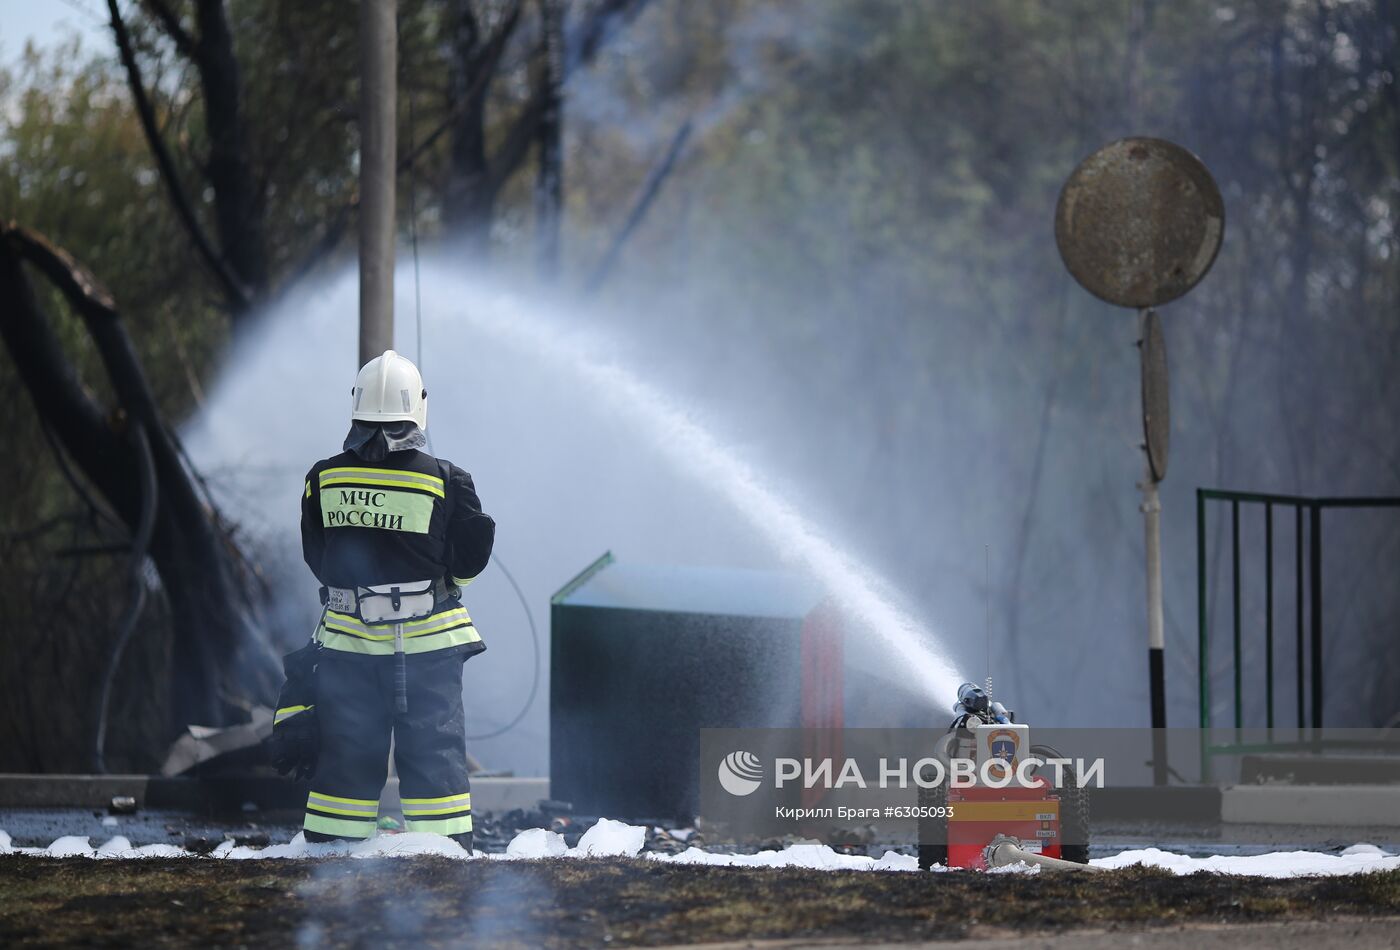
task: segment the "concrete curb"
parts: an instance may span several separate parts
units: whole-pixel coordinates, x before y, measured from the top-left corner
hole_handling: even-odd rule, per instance
[[[1268,785],[1132,787],[1091,789],[1091,810],[1095,820],[1147,820],[1171,822],[1278,824],[1284,825],[1400,827],[1400,785]],[[132,797],[139,808],[165,809],[200,814],[232,814],[250,803],[260,811],[301,810],[311,785],[270,776],[190,778],[132,775],[0,774],[0,808],[79,808],[106,810],[114,797]],[[471,781],[474,810],[481,813],[528,809],[550,796],[550,780],[543,777],[478,777]],[[398,811],[397,779],[389,779],[380,800],[385,813]]]
[[[0,773],[0,808],[85,808],[106,810],[114,797],[132,797],[138,808],[158,808],[202,814],[237,813],[249,802],[261,811],[298,810],[302,808],[311,785],[270,776],[251,776],[190,778],[137,775],[77,775]],[[479,812],[532,808],[540,799],[549,797],[549,779],[536,777],[482,777],[471,780],[473,808]],[[398,808],[397,779],[391,779],[386,785],[382,798],[386,810]]]
[[[1223,789],[1220,820],[1227,822],[1291,825],[1400,827],[1400,785],[1242,785]]]

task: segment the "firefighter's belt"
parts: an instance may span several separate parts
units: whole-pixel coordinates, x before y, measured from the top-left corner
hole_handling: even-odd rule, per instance
[[[436,582],[431,580],[351,588],[325,587],[327,607],[332,611],[355,617],[368,624],[400,622],[426,617],[432,614],[439,599]]]

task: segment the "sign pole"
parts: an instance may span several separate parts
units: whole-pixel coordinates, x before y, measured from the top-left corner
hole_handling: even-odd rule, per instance
[[[1141,402],[1146,462],[1141,489],[1145,536],[1150,715],[1153,732],[1153,771],[1156,784],[1166,784],[1169,772],[1166,755],[1166,712],[1159,485],[1166,473],[1171,429],[1166,346],[1156,308],[1186,294],[1206,275],[1220,250],[1225,220],[1223,196],[1206,166],[1186,149],[1164,139],[1138,136],[1110,142],[1081,161],[1062,187],[1055,211],[1055,241],[1068,271],[1088,292],[1113,305],[1135,309],[1138,318],[1141,377]]]
[[[1154,785],[1167,784],[1166,738],[1166,707],[1164,669],[1163,593],[1162,589],[1160,519],[1161,507],[1158,486],[1165,464],[1164,458],[1154,466],[1149,447],[1152,435],[1145,431],[1144,453],[1145,457],[1144,476],[1139,486],[1142,493],[1141,511],[1144,515],[1148,628],[1148,654],[1151,726],[1153,731],[1153,763]],[[1149,342],[1156,314],[1149,308],[1140,308],[1139,313],[1139,347],[1143,381],[1143,414],[1149,431],[1153,423],[1149,415],[1152,409],[1146,388],[1153,372],[1150,362],[1154,357]],[[1165,344],[1158,338],[1154,344],[1161,349],[1161,359],[1165,362]]]

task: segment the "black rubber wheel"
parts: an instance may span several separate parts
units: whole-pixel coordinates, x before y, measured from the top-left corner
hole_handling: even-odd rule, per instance
[[[1063,786],[1055,791],[1059,800],[1061,859],[1086,865],[1089,861],[1090,817],[1088,790],[1079,786],[1079,779],[1073,768],[1066,766],[1063,770]],[[1030,752],[1031,756],[1045,760],[1066,758],[1051,746],[1041,745],[1031,745]],[[1051,774],[1051,770],[1047,769],[1045,774]]]
[[[1059,790],[1060,810],[1061,857],[1065,860],[1081,864],[1089,864],[1090,810],[1088,790],[1077,785],[1077,777],[1067,768],[1066,773],[1067,786]]]
[[[918,804],[921,810],[921,816],[918,820],[918,862],[920,870],[927,870],[935,864],[946,866],[948,859],[947,828],[948,824],[946,817],[922,817],[922,809],[945,808],[947,804],[947,787],[942,784],[932,788],[920,787],[918,793]]]

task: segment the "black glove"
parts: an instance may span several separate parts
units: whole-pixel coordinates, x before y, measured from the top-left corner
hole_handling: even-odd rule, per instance
[[[314,774],[318,760],[320,741],[319,724],[314,707],[296,713],[276,724],[271,735],[267,741],[270,761],[276,771],[283,776],[291,774],[297,780],[308,779]]]
[[[319,755],[320,733],[316,710],[316,663],[320,646],[314,641],[284,657],[285,682],[281,690],[272,734],[267,741],[269,758],[274,768],[282,775],[293,773],[297,780],[309,778],[314,773]]]

